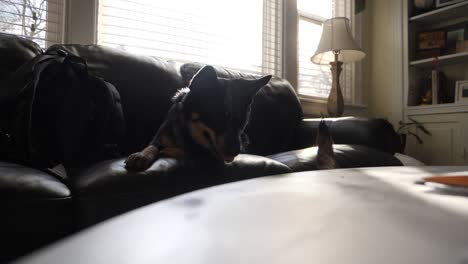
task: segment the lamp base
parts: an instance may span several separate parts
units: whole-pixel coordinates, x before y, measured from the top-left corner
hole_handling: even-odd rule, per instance
[[[344,110],[344,101],[339,82],[339,77],[342,70],[342,62],[335,60],[334,62],[330,62],[332,75],[332,85],[330,93],[328,99],[327,103],[327,107],[328,113],[330,117],[342,117]]]

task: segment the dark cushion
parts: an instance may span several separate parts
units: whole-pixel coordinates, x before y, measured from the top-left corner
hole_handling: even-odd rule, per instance
[[[164,120],[167,112],[171,104],[171,99],[177,90],[182,87],[182,81],[177,69],[172,62],[146,56],[140,56],[131,54],[117,49],[96,45],[54,45],[48,50],[64,49],[85,59],[91,72],[96,75],[102,77],[114,85],[120,93],[126,126],[126,134],[121,145],[124,154],[129,154],[142,149],[150,142],[157,130]]]
[[[0,223],[0,263],[30,252],[33,250],[52,242],[76,230],[75,218],[71,193],[67,186],[55,177],[41,171],[12,163],[0,161],[0,208],[1,212]]]
[[[39,45],[32,41],[15,35],[4,33],[0,33],[0,56],[1,60],[0,67],[0,80],[7,78],[23,64],[29,60],[40,54],[42,50]]]
[[[401,166],[402,164],[399,160],[392,155],[382,151],[372,148],[360,145],[344,145],[336,144],[333,145],[335,156],[340,168],[374,167],[387,166]],[[311,147],[303,149],[280,153],[268,156],[270,158],[285,164],[295,172],[311,170],[318,170],[316,160],[318,147]]]
[[[371,147],[388,153],[393,154],[401,149],[401,144],[399,138],[391,124],[387,120],[376,118],[346,117],[340,118],[326,118],[324,119],[330,130],[335,144],[350,144],[361,145]],[[301,149],[312,146],[316,144],[316,138],[319,124],[322,119],[305,119],[298,125],[294,141],[290,148],[293,149]]]
[[[238,156],[232,163],[226,165],[216,164],[195,165],[183,164],[171,158],[160,158],[146,171],[139,173],[125,170],[123,159],[105,161],[73,173],[71,187],[77,198],[81,216],[86,225],[92,224],[110,217],[149,203],[177,195],[186,192],[214,185],[257,177],[291,172],[287,166],[276,161],[263,157],[243,154]]]
[[[27,199],[50,198],[64,198],[70,196],[70,191],[68,187],[57,178],[45,172],[13,163],[0,161],[0,199],[20,199],[24,200]]]
[[[258,92],[253,101],[251,108],[250,121],[245,130],[250,139],[250,143],[248,147],[248,153],[263,156],[284,151],[291,145],[296,126],[301,122],[303,115],[302,109],[299,101],[294,89],[289,82],[284,79],[276,78],[272,78],[270,82]],[[227,78],[245,78],[249,79],[258,78],[261,76],[237,72],[219,67],[215,67],[218,77]],[[186,86],[192,77],[203,65],[196,63],[183,64],[180,70]]]

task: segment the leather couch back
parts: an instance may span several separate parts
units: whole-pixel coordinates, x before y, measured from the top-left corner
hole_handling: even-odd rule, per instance
[[[120,93],[126,124],[126,134],[120,145],[124,155],[140,150],[148,144],[165,118],[171,103],[171,98],[179,88],[187,86],[191,78],[202,66],[201,64],[185,64],[179,69],[175,62],[168,61],[152,57],[135,55],[115,49],[97,45],[74,45],[53,45],[49,50],[63,49],[85,59],[91,72],[112,83]],[[287,150],[291,144],[297,127],[300,123],[303,117],[300,103],[292,86],[285,79],[273,78],[254,98],[250,118],[250,122],[246,128],[246,132],[250,139],[248,153],[262,155],[268,155]],[[5,47],[13,50],[12,54],[17,54],[11,66],[16,66],[40,53],[40,48],[33,42],[13,36],[14,41]],[[221,68],[217,68],[219,77],[230,78],[258,78],[259,76],[231,71]],[[2,35],[0,39],[10,39],[12,35],[6,38]]]
[[[171,99],[177,90],[187,85],[191,78],[203,65],[195,63],[184,64],[180,68],[173,62],[146,56],[139,56],[111,48],[95,45],[54,45],[49,50],[61,48],[82,57],[87,61],[90,71],[114,84],[120,93],[126,122],[126,135],[121,143],[121,148],[125,154],[140,150],[148,144],[164,120],[171,103]],[[262,155],[268,155],[292,149],[298,149],[311,146],[315,143],[315,136],[319,120],[302,122],[302,112],[300,104],[292,86],[285,79],[273,78],[254,98],[250,119],[246,131],[250,139],[248,153]],[[398,142],[392,127],[384,120],[355,119],[349,119],[327,120],[332,130],[335,143],[340,144],[360,144],[376,148],[391,153],[398,151],[394,142]],[[0,33],[0,53],[2,57],[2,63],[0,67],[1,78],[5,78],[23,63],[42,52],[40,48],[34,42],[12,35]],[[225,78],[258,78],[259,76],[231,71],[217,66],[216,70],[219,76]]]
[[[184,64],[179,70],[174,62],[146,56],[139,56],[111,48],[95,45],[55,45],[48,49],[52,50],[60,48],[84,58],[87,62],[90,71],[115,85],[120,93],[126,124],[127,133],[121,145],[125,154],[140,150],[149,143],[155,133],[164,120],[171,103],[171,98],[179,88],[187,86],[191,78],[202,66],[201,64]],[[248,153],[262,155],[267,155],[287,150],[295,133],[295,129],[302,119],[302,110],[298,99],[291,85],[284,79],[274,78],[255,96],[250,117],[250,122],[245,131],[250,139]],[[222,68],[217,68],[218,76],[225,78],[254,78],[258,76],[230,71]]]
[[[402,147],[400,140],[393,127],[387,120],[376,118],[344,117],[340,118],[325,118],[325,121],[329,127],[335,144],[349,144],[360,145],[370,147],[393,155],[395,152],[401,152]],[[319,119],[306,119],[298,126],[296,131],[295,140],[291,146],[291,149],[299,149],[306,148],[315,144],[319,124],[322,119],[318,118]]]

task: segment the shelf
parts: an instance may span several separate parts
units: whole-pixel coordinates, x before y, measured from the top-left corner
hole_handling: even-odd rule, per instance
[[[414,106],[410,106],[406,107],[406,115],[417,115],[438,114],[455,113],[468,112],[468,104],[467,104],[446,103],[448,104],[426,105]]]
[[[464,1],[459,3],[444,7],[425,13],[416,16],[410,17],[409,22],[425,24],[437,23],[441,21],[449,20],[458,17],[466,17],[468,13],[468,1]]]
[[[452,64],[464,63],[468,62],[468,52],[464,52],[462,53],[458,53],[446,55],[441,56],[437,57],[439,61],[439,66],[449,65]],[[410,62],[410,66],[421,67],[421,68],[432,67],[434,58],[427,58],[429,59],[425,59],[413,61]]]

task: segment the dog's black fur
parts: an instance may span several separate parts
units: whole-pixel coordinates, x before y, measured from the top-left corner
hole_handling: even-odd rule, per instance
[[[189,86],[178,91],[173,99],[173,104],[168,113],[166,120],[160,128],[151,142],[145,149],[129,156],[125,162],[128,169],[142,171],[150,167],[161,155],[183,160],[193,160],[199,158],[207,158],[215,162],[231,162],[244,148],[247,138],[243,132],[248,122],[251,102],[254,96],[271,79],[270,75],[255,80],[218,78],[214,68],[210,66],[205,66],[197,72],[190,82]]]

